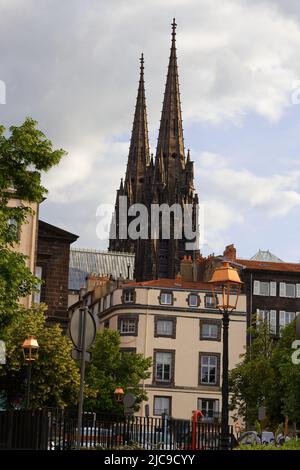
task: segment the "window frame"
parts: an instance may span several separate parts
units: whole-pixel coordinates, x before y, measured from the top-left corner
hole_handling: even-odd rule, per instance
[[[204,297],[204,307],[207,309],[217,309],[218,302],[218,298],[217,295],[213,296],[212,293],[208,294],[207,292]],[[207,301],[208,298],[211,298],[216,300],[214,305],[213,306],[211,305],[207,305],[206,301]]]
[[[159,398],[161,398],[168,399],[169,403],[169,413],[168,415],[169,417],[172,416],[172,396],[160,395],[154,395],[153,398],[153,415],[156,416],[162,416],[162,413],[155,413],[156,408],[155,407],[155,400]]]
[[[124,288],[122,292],[122,299],[121,299],[123,304],[132,304],[136,302],[136,292],[134,288]],[[128,300],[126,299],[126,295],[130,294],[130,299]]]
[[[199,386],[210,387],[219,387],[220,385],[220,368],[221,354],[216,352],[206,352],[200,351],[199,354],[198,375],[198,384]],[[205,357],[213,357],[211,356],[216,357],[217,360],[216,365],[216,382],[214,383],[210,383],[202,382],[202,358]]]
[[[153,381],[152,379],[153,384],[157,385],[171,387],[169,386],[174,386],[175,380],[175,350],[165,349],[154,349],[153,352]],[[157,353],[166,353],[171,354],[171,359],[170,376],[170,380],[163,380],[157,379],[156,373],[157,371],[157,358],[156,360]]]
[[[212,402],[213,404],[213,412],[212,410],[213,416],[209,416],[203,415],[202,421],[205,422],[212,422],[220,419],[220,401],[218,398],[204,397],[198,397],[197,400],[197,409],[201,411],[203,414],[203,401],[208,402]]]
[[[127,314],[125,315],[119,315],[118,318],[118,330],[120,334],[120,336],[137,336],[138,334],[138,329],[139,315],[131,314]],[[134,320],[135,322],[135,332],[122,332],[121,329],[121,325],[123,320]]]
[[[165,290],[161,290],[160,293],[159,297],[159,301],[160,305],[165,306],[169,306],[174,304],[174,296],[172,291]],[[162,296],[165,295],[170,295],[171,299],[171,301],[170,303],[162,302]]]
[[[154,315],[154,337],[158,338],[160,337],[167,338],[176,339],[176,335],[177,317],[175,316],[174,316]],[[173,325],[172,326],[172,333],[171,335],[165,334],[160,334],[158,331],[158,322],[160,321],[171,321]]]
[[[199,294],[191,292],[191,293],[188,294],[187,301],[189,307],[192,308],[198,308],[200,306],[201,300]],[[191,305],[190,301],[191,297],[196,297],[197,299],[196,305]]]
[[[205,341],[215,341],[220,342],[221,340],[222,324],[222,320],[220,319],[204,318],[200,318],[199,322],[200,328],[200,340]],[[203,333],[203,327],[205,324],[214,325],[216,325],[218,329],[216,337],[212,337],[204,336]]]

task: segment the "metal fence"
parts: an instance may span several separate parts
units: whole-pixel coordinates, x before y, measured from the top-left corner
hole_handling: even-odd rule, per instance
[[[95,448],[100,449],[115,449],[129,446],[139,449],[153,450],[157,449],[172,450],[215,450],[221,447],[221,428],[219,424],[199,422],[194,425],[190,420],[179,420],[166,417],[162,418],[141,417],[137,416],[115,417],[111,415],[88,412],[84,412],[81,433],[81,447],[89,449]],[[56,409],[44,409],[42,410],[26,410],[0,411],[0,449],[25,449],[58,450],[72,449],[76,448],[77,430],[77,411]],[[232,427],[230,427],[230,433],[233,438]],[[231,447],[233,444],[233,439],[231,439]]]

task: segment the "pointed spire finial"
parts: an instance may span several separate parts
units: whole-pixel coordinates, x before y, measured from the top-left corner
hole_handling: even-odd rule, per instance
[[[171,25],[172,25],[172,39],[175,40],[176,33],[176,29],[177,25],[174,17],[173,20],[173,21]]]
[[[145,54],[141,53],[141,56],[139,60],[140,60],[140,65],[141,63],[140,67],[141,73],[142,75],[144,71],[144,55]]]
[[[190,162],[190,150],[188,147],[187,156],[187,162]]]

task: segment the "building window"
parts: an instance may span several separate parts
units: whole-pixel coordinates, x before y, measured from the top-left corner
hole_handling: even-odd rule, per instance
[[[161,416],[163,413],[169,415],[167,416],[171,416],[171,397],[161,396],[154,396],[153,410],[153,414],[159,416]]]
[[[175,355],[175,351],[165,350],[155,350],[154,353],[154,365],[153,363],[154,371],[154,383],[156,382],[169,384],[174,382],[174,369]]]
[[[221,341],[221,320],[209,319],[200,319],[200,340],[206,340]]]
[[[257,318],[256,322],[258,326],[261,322],[267,322],[269,326],[269,330],[270,334],[272,334],[276,335],[277,333],[277,314],[276,310],[265,310],[257,309]]]
[[[123,303],[134,303],[135,301],[135,290],[133,289],[124,289],[123,292]]]
[[[171,317],[155,316],[154,321],[154,336],[157,337],[165,337],[176,338],[176,317]]]
[[[126,315],[122,316],[118,316],[118,328],[121,335],[136,336],[137,336],[138,332],[138,316],[136,315]]]
[[[280,311],[279,314],[279,333],[281,333],[284,328],[294,320],[299,313],[300,312],[292,312],[284,311]]]
[[[293,298],[297,297],[298,299],[300,296],[300,284],[296,284],[280,282],[279,289],[279,293],[280,297],[284,297]]]
[[[277,332],[277,319],[276,310],[264,310],[258,309],[257,312],[257,324],[261,323],[259,322],[264,322],[268,323],[269,327],[269,330],[270,334],[276,334]]]
[[[40,281],[40,282],[37,288],[37,291],[34,292],[33,297],[33,303],[38,304],[40,304],[41,300],[41,293],[42,275],[42,267],[40,266],[36,266],[35,271],[35,275]]]
[[[199,385],[219,385],[220,365],[220,354],[216,353],[200,353],[200,358],[199,362],[200,364]]]
[[[219,421],[220,416],[219,411],[219,400],[203,398],[199,398],[197,401],[197,409],[201,411],[203,415],[202,422],[208,422]]]
[[[213,294],[206,294],[205,297],[205,307],[208,308],[216,308],[216,307],[218,303],[217,297],[212,295]]]
[[[276,296],[276,292],[277,288],[276,287],[277,283],[272,281],[271,282],[254,280],[253,287],[253,294],[255,295],[268,296]]]
[[[104,323],[104,328],[107,329],[109,328],[109,320],[105,320]]]
[[[198,307],[200,304],[200,299],[199,295],[190,293],[188,297],[188,303],[189,307]]]
[[[9,234],[12,239],[16,241],[20,241],[20,228],[19,224],[16,219],[12,218],[11,218],[7,220]]]
[[[131,353],[136,354],[136,348],[120,348],[120,351],[122,354],[127,353]]]
[[[172,305],[173,303],[173,296],[172,292],[161,292],[160,297],[160,304],[163,305]]]

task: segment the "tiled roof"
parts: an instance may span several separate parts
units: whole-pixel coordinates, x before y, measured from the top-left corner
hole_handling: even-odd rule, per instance
[[[250,269],[263,270],[277,271],[279,272],[283,271],[284,272],[296,272],[300,273],[300,263],[296,263],[274,262],[258,261],[252,260],[240,259],[236,259],[236,262]]]
[[[175,289],[197,290],[211,290],[211,284],[207,282],[193,281],[185,281],[181,279],[174,279],[163,278],[155,280],[140,282],[135,282],[123,285],[123,287],[146,287],[169,288]]]
[[[272,254],[269,250],[265,251],[259,249],[259,250],[251,259],[251,260],[258,261],[274,262],[278,262],[283,263],[284,261],[276,256],[277,255]]]
[[[128,266],[130,266],[129,273],[129,279],[133,279],[134,267],[134,254],[127,253],[111,252],[77,248],[72,248],[70,251],[69,276],[69,290],[75,290],[77,291],[81,288],[86,286],[86,278],[88,274],[96,273],[104,276],[108,275],[108,276],[112,275],[113,278],[122,278],[126,279],[128,276]]]

